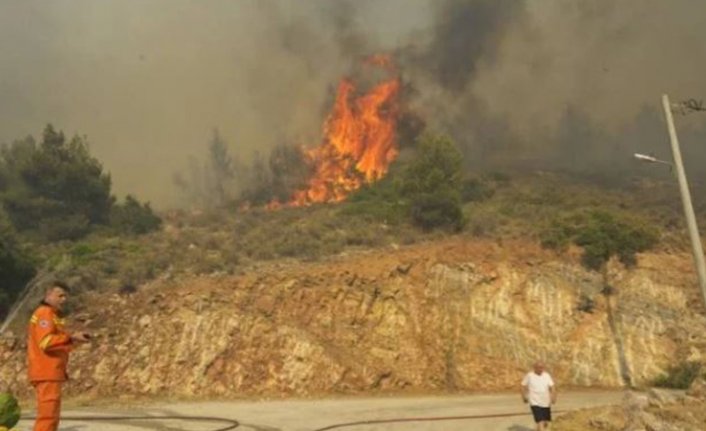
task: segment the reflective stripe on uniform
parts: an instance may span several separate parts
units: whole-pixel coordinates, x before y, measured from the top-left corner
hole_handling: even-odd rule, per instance
[[[37,323],[39,319],[38,318],[36,315],[33,315],[31,318],[30,323],[35,324]]]
[[[39,342],[39,346],[41,350],[46,350],[53,337],[52,334],[49,334],[42,338],[43,339]]]

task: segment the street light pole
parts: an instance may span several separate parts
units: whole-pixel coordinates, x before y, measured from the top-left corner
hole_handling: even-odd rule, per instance
[[[698,275],[699,283],[705,306],[706,306],[706,264],[704,260],[704,255],[692,203],[682,159],[677,135],[673,119],[670,102],[666,93],[662,99],[670,137],[672,151],[686,219],[692,247],[693,256]]]

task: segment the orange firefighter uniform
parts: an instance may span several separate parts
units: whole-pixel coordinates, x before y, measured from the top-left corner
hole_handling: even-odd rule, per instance
[[[28,331],[28,367],[29,379],[35,388],[37,400],[37,417],[33,431],[57,431],[59,422],[61,401],[61,384],[68,379],[66,370],[70,351],[72,350],[73,344],[69,333],[64,330],[65,323],[54,308],[43,302],[35,311],[31,318]]]

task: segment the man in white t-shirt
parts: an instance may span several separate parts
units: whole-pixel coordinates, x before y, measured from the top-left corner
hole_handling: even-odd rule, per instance
[[[556,391],[554,382],[551,376],[546,372],[543,362],[538,361],[533,365],[533,370],[525,375],[522,381],[521,391],[523,402],[529,403],[534,419],[537,424],[537,431],[547,430],[551,421],[551,407],[556,401]]]

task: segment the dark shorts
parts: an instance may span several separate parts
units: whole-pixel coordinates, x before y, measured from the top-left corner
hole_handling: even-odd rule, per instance
[[[548,407],[530,406],[534,419],[536,423],[543,422],[551,422],[551,408]]]

